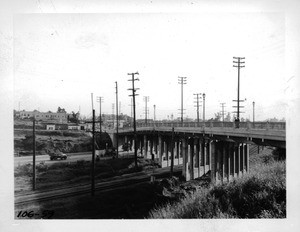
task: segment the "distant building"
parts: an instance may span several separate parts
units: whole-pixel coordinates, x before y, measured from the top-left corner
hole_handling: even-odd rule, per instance
[[[76,124],[68,124],[68,130],[80,130],[80,126]]]
[[[55,125],[51,125],[53,124],[49,125],[46,125],[46,130],[55,130]]]
[[[56,121],[62,123],[67,123],[67,114],[64,112],[56,113],[49,111],[45,113],[44,112],[40,112],[36,110],[32,111],[27,111],[23,110],[18,113],[18,116],[22,119],[35,117],[36,120],[45,121]]]

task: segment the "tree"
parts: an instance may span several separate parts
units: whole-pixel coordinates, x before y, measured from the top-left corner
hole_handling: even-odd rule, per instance
[[[216,113],[215,112],[215,117],[214,121],[220,121],[222,116],[220,112]]]
[[[231,116],[230,112],[228,112],[224,120],[227,122],[230,122],[231,120]]]
[[[72,112],[69,116],[68,114],[68,120],[73,123],[78,123],[79,121],[79,116],[80,116],[79,112],[75,113],[73,110]]]
[[[66,113],[65,109],[60,107],[58,107],[57,112],[58,113]]]

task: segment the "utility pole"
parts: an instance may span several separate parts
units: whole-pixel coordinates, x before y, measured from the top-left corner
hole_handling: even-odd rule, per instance
[[[95,111],[94,109],[92,110],[93,118],[92,128],[92,132],[93,138],[92,136],[93,141],[92,146],[92,176],[91,191],[91,195],[94,196],[95,194]]]
[[[178,84],[181,84],[181,123],[183,126],[183,109],[184,111],[183,106],[183,85],[186,84],[186,78],[188,77],[178,77]]]
[[[253,101],[252,105],[253,103],[253,125],[255,122],[255,102]]]
[[[131,79],[127,81],[131,81],[132,83],[132,88],[131,88],[127,90],[132,90],[132,95],[128,95],[131,96],[132,96],[133,104],[133,118],[134,136],[134,149],[135,165],[136,170],[137,168],[137,142],[136,125],[136,120],[135,103],[135,96],[138,96],[138,94],[136,94],[136,91],[140,88],[135,88],[134,83],[135,81],[139,81],[139,79],[134,77],[135,75],[139,75],[139,73],[137,72],[133,73],[128,73],[128,75],[131,75]]]
[[[103,101],[103,97],[97,97],[97,102],[99,102],[100,109],[98,110],[100,110],[99,113],[99,120],[100,134],[100,138],[101,140],[102,125],[102,117],[101,108],[101,104]]]
[[[237,101],[237,117],[235,121],[236,123],[236,128],[239,128],[240,116],[240,108],[243,108],[241,107],[240,106],[240,102],[243,102],[243,100],[240,100],[240,69],[246,67],[244,66],[245,62],[244,61],[245,57],[233,57],[234,61],[233,60],[234,65],[232,66],[238,68],[238,81],[237,96],[237,100],[233,100],[236,101]],[[235,65],[236,64],[238,65]]]
[[[145,101],[145,113],[144,111],[145,117],[145,123],[147,126],[147,115],[149,110],[148,109],[147,104],[149,101],[149,96],[144,96],[143,100]]]
[[[35,114],[33,117],[33,183],[32,181],[33,185],[33,191],[37,190],[36,189],[36,142],[35,127]]]
[[[224,123],[224,114],[225,116],[224,108],[226,103],[220,103],[222,108],[221,115],[222,113],[222,120]]]
[[[204,93],[202,94],[203,102],[203,122],[205,128],[205,100],[206,94]]]
[[[91,93],[91,97],[92,109],[94,109],[93,100],[93,93]]]
[[[196,106],[195,106],[197,110],[197,124],[199,127],[199,97],[201,94],[200,93],[196,93],[195,95],[194,93],[196,100],[195,98],[196,102],[193,103],[196,103]]]
[[[115,89],[116,87],[116,122],[117,126],[116,124],[117,139],[116,144],[117,142],[116,147],[117,145],[116,150],[116,155],[118,159],[118,129],[119,125],[117,124],[119,124],[118,117],[118,85],[117,80],[115,83],[116,85]]]

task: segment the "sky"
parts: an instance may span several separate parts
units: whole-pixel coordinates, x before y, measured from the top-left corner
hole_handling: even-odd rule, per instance
[[[131,101],[128,88],[132,88],[128,73],[139,72],[139,80],[135,84],[138,89],[136,118],[144,118],[145,103],[142,97],[149,96],[149,118],[153,118],[153,105],[156,105],[156,119],[163,119],[171,116],[180,117],[181,97],[181,87],[178,83],[178,76],[187,77],[187,83],[184,87],[183,98],[185,117],[196,118],[196,111],[194,93],[206,93],[206,119],[213,118],[214,114],[221,111],[221,103],[225,103],[225,112],[235,112],[233,100],[237,99],[237,89],[238,71],[233,66],[233,57],[245,57],[245,68],[240,69],[240,98],[245,99],[242,117],[252,120],[253,100],[255,104],[255,120],[262,120],[275,117],[280,119],[286,116],[285,90],[286,86],[285,75],[285,14],[270,12],[234,13],[226,12],[208,13],[106,13],[84,14],[16,14],[13,20],[14,109],[29,110],[56,111],[59,106],[69,111],[80,111],[82,115],[91,116],[92,112],[91,93],[93,93],[94,108],[99,114],[99,105],[96,101],[97,96],[103,96],[102,113],[112,113],[112,106],[115,102],[115,82],[118,81],[120,113],[131,115]],[[199,116],[202,118],[202,108]]]

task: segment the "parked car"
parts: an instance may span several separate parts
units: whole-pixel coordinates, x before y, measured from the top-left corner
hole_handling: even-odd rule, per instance
[[[58,153],[51,153],[49,154],[50,158],[50,160],[58,160],[56,159],[66,160],[67,159],[67,155],[61,152],[56,152]]]

